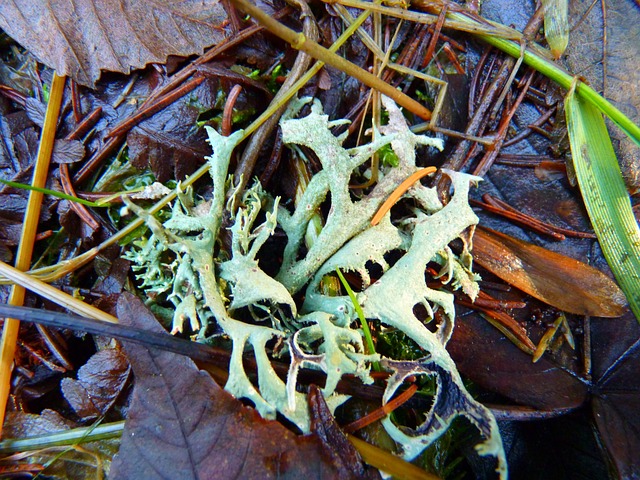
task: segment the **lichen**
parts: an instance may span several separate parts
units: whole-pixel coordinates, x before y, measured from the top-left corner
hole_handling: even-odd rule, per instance
[[[218,247],[223,216],[229,213],[225,203],[229,159],[242,134],[223,137],[208,128],[213,154],[208,160],[213,181],[213,199],[195,199],[192,191],[179,191],[169,220],[162,223],[129,201],[130,208],[145,219],[152,233],[127,254],[143,282],[141,286],[158,299],[174,303],[173,332],[193,331],[201,341],[222,334],[233,343],[227,390],[236,396],[250,399],[262,415],[271,419],[279,412],[306,432],[310,423],[303,395],[296,390],[299,368],[313,368],[325,371],[327,378],[323,393],[333,409],[346,399],[334,390],[344,374],[358,375],[366,384],[372,381],[368,371],[381,357],[367,354],[350,298],[326,295],[320,285],[324,277],[338,269],[357,272],[363,283],[358,298],[367,319],[399,330],[424,350],[424,357],[413,362],[382,358],[381,365],[392,373],[383,398],[385,404],[408,375],[435,376],[437,391],[424,423],[413,430],[396,424],[388,417],[383,424],[408,458],[413,458],[446,430],[455,416],[465,415],[485,438],[477,452],[497,457],[500,474],[506,475],[506,463],[496,422],[490,412],[470,396],[445,348],[454,327],[455,315],[452,293],[428,287],[424,275],[428,263],[440,264],[440,277],[473,298],[478,292],[466,249],[457,257],[448,245],[474,227],[478,220],[468,203],[469,185],[479,178],[456,172],[445,172],[451,179],[454,195],[445,207],[439,202],[435,190],[416,184],[405,195],[410,201],[408,218],[392,222],[388,213],[377,226],[370,226],[371,218],[399,183],[418,170],[415,151],[418,145],[441,147],[440,141],[411,133],[398,107],[390,99],[382,100],[390,118],[371,144],[348,150],[341,145],[345,137],[334,137],[329,128],[344,121],[331,122],[316,101],[305,118],[295,118],[307,100],[295,102],[281,121],[284,143],[306,146],[315,152],[323,169],[314,175],[292,212],[256,185],[245,192],[230,227],[231,246],[228,252]],[[355,200],[349,189],[350,178],[376,151],[389,144],[397,158],[397,166],[387,166],[370,192]],[[287,240],[279,272],[272,277],[261,269],[258,260],[266,242],[278,227],[286,234]],[[286,383],[277,376],[269,360],[276,342],[279,356],[289,358],[290,368]],[[251,348],[257,364],[257,387],[251,382],[241,362]],[[432,320],[439,309],[440,322],[434,334],[413,312],[421,304]],[[309,242],[308,231],[315,228],[320,205],[329,199],[331,207],[322,227]],[[369,265],[376,264],[383,273],[371,284]],[[303,305],[297,304],[293,296],[305,288]],[[387,262],[390,253],[395,252],[396,262]]]

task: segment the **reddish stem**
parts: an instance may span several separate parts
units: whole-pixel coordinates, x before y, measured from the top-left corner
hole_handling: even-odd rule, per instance
[[[72,79],[70,83],[71,95],[71,100],[75,123],[81,123],[83,115],[82,114],[81,98],[78,86],[76,82]]]
[[[417,384],[412,384],[412,385],[399,395],[391,400],[386,404],[363,417],[343,427],[342,428],[345,433],[352,433],[374,422],[383,418],[408,401],[416,392],[418,388]]]
[[[221,132],[222,136],[229,136],[231,132],[233,118],[233,109],[238,97],[242,90],[242,87],[239,85],[234,85],[230,92],[224,107],[222,119]]]
[[[137,112],[126,120],[115,127],[106,135],[106,138],[112,138],[122,135],[144,120],[167,107],[183,96],[192,91],[204,81],[204,77],[197,77],[158,99],[145,107],[140,108]]]

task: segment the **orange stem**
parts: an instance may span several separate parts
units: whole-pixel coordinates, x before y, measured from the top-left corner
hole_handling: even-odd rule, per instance
[[[386,404],[363,417],[343,427],[342,428],[345,433],[352,433],[374,422],[383,418],[388,415],[407,401],[414,395],[418,388],[417,384],[413,384],[399,395]]]
[[[411,186],[423,177],[436,171],[435,167],[431,166],[419,170],[415,172],[406,179],[396,188],[382,205],[373,217],[371,221],[371,225],[374,226],[378,224],[384,216]]]
[[[55,139],[56,128],[64,90],[65,78],[54,74],[50,90],[50,95],[34,170],[32,185],[39,188],[44,188],[47,178],[51,156]],[[0,349],[0,423],[3,423],[10,389],[10,382],[20,322],[14,319],[7,318],[4,324]],[[18,270],[25,271],[30,268],[43,195],[43,193],[31,190],[29,195],[20,242],[18,248],[15,265]],[[23,305],[25,296],[25,289],[15,284],[11,290],[8,304],[19,306]]]

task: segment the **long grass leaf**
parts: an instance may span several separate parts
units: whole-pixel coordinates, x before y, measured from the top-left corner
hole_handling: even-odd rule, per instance
[[[352,303],[359,318],[362,328],[367,347],[367,353],[371,355],[376,353],[375,347],[369,327],[362,308],[357,299],[355,293],[354,293],[340,269],[336,269],[336,272]],[[377,371],[381,371],[380,367],[378,362],[374,362],[374,369]]]
[[[602,114],[594,105],[578,95],[571,89],[565,100],[565,109],[574,167],[585,205],[605,257],[626,297],[635,316],[640,322],[640,232],[632,210],[630,201]]]
[[[0,182],[11,187],[21,189],[38,192],[44,195],[49,195],[53,196],[57,198],[64,199],[71,201],[76,202],[83,205],[91,207],[99,207],[107,205],[100,204],[82,199],[65,193],[45,188],[41,188],[36,186],[24,184],[16,182],[0,179]]]

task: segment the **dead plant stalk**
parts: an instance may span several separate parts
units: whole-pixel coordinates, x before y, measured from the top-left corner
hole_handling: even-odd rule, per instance
[[[65,82],[65,78],[54,74],[50,90],[50,96],[47,108],[32,180],[33,187],[43,188],[46,183],[52,151],[55,139],[56,127],[61,105]],[[0,423],[4,422],[5,411],[10,390],[10,382],[20,321],[8,318],[4,322],[0,352]],[[20,240],[17,253],[15,266],[18,270],[27,271],[30,267],[31,261],[43,196],[40,192],[30,191]],[[23,305],[26,291],[23,287],[13,284],[9,299],[9,304],[18,306]]]

